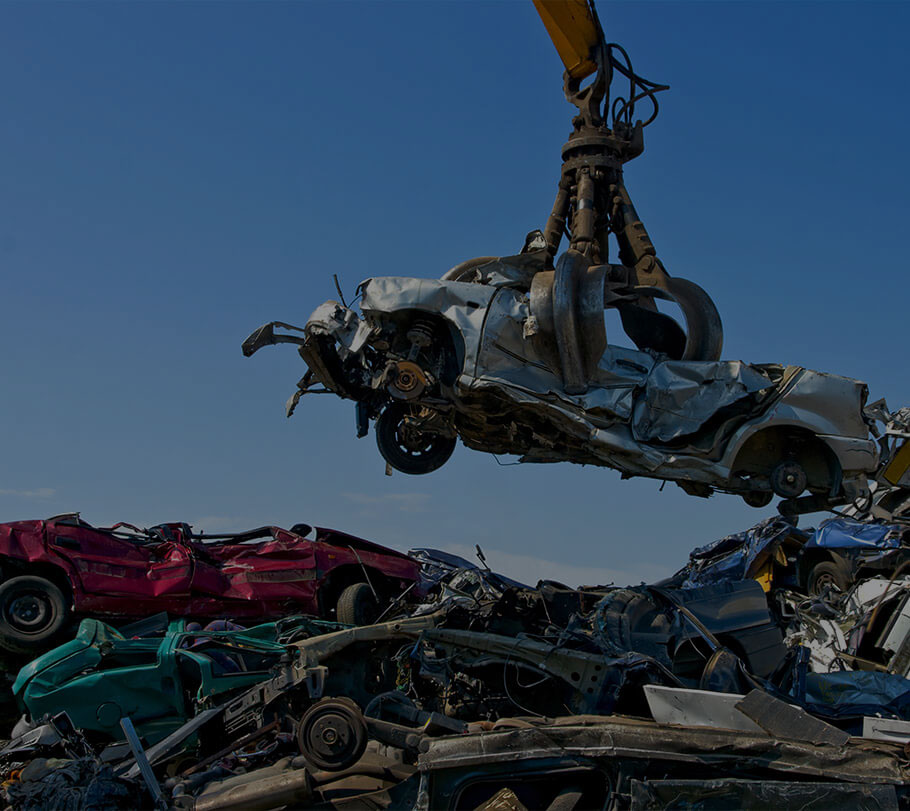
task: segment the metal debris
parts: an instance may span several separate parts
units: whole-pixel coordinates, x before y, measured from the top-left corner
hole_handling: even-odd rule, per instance
[[[111,701],[127,706],[118,686],[137,667],[128,650],[187,652],[182,624],[145,623],[148,636],[121,640],[113,630],[65,644],[24,669],[21,684],[41,673],[46,688],[39,702],[23,692],[27,713],[0,759],[12,802],[23,766],[38,762],[43,776],[82,761],[104,768],[104,790],[150,803],[156,786],[170,806],[185,809],[270,808],[287,804],[303,808],[571,808],[637,808],[657,801],[667,804],[777,801],[889,808],[910,800],[904,745],[910,738],[910,681],[905,677],[910,647],[910,580],[893,557],[874,569],[855,568],[853,585],[841,592],[833,582],[811,595],[797,572],[811,540],[851,531],[874,554],[903,549],[909,537],[902,525],[829,523],[804,531],[778,518],[696,550],[679,575],[652,586],[571,588],[544,580],[533,587],[441,551],[419,550],[422,579],[381,624],[345,628],[303,618],[254,628],[202,632],[210,641],[192,655],[208,657],[208,679],[238,677],[218,650],[242,650],[262,661],[225,691],[165,678],[145,678],[146,710],[174,689],[186,698],[184,715],[155,720],[137,713],[136,738],[125,748],[114,728],[98,723]],[[66,685],[89,679],[95,693],[76,693]],[[85,620],[83,628],[104,628],[96,620]]]

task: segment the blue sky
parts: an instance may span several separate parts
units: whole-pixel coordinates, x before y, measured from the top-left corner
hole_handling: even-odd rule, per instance
[[[566,465],[500,467],[492,457],[459,448],[449,465],[428,477],[386,476],[372,438],[354,440],[351,404],[314,396],[286,421],[282,407],[304,368],[291,348],[276,348],[244,360],[239,343],[253,328],[274,318],[302,324],[316,304],[334,296],[333,272],[348,290],[370,275],[436,276],[470,255],[516,253],[526,232],[546,222],[572,111],[562,96],[560,63],[530,0],[509,2],[107,3],[1,3],[0,12],[0,272],[3,312],[0,322],[0,521],[78,510],[91,522],[187,520],[208,532],[303,521],[342,529],[402,548],[427,544],[463,552],[480,542],[492,564],[518,577],[552,576],[575,582],[648,580],[677,569],[693,546],[748,526],[764,516],[729,495],[700,500],[649,480],[622,481],[610,470]],[[658,120],[647,132],[646,153],[627,168],[627,184],[669,272],[695,279],[712,294],[725,322],[727,359],[789,362],[860,378],[894,406],[908,403],[906,234],[910,115],[905,108],[910,5],[895,3],[599,3],[607,36],[624,44],[642,75],[671,85]]]

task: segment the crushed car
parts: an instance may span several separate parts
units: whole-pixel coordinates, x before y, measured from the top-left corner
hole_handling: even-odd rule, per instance
[[[166,615],[119,630],[93,618],[83,620],[74,639],[36,658],[21,670],[11,690],[31,719],[39,719],[55,708],[65,707],[72,723],[95,740],[121,736],[120,720],[129,716],[139,733],[153,744],[183,724],[195,711],[195,702],[200,705],[262,681],[286,652],[285,641],[334,630],[336,624],[302,618],[290,618],[245,629],[239,626],[219,630],[226,622],[214,622],[203,628],[183,620],[168,622]]]
[[[593,310],[579,313],[579,324],[585,324],[580,382],[569,386],[553,332],[554,277],[573,268],[547,269],[545,255],[497,258],[478,268],[475,282],[394,277],[370,279],[360,285],[360,314],[334,300],[319,306],[302,329],[276,321],[258,329],[242,345],[247,356],[270,344],[296,343],[308,369],[289,405],[289,414],[302,394],[323,389],[356,402],[358,435],[365,435],[374,418],[379,451],[391,467],[409,474],[427,473],[445,464],[460,438],[466,446],[496,454],[517,454],[525,462],[569,461],[615,468],[625,477],[642,476],[674,481],[689,493],[706,496],[715,490],[739,494],[752,506],[766,506],[775,495],[782,497],[784,511],[795,514],[852,502],[869,495],[868,481],[885,461],[871,431],[872,419],[864,413],[868,389],[860,381],[793,366],[747,364],[737,361],[692,361],[608,344],[604,326],[603,301],[610,301],[607,267],[585,268],[581,274],[591,291],[579,297]]]
[[[755,579],[761,583],[766,592],[773,588],[791,588],[803,594],[817,595],[831,584],[842,593],[855,583],[903,568],[910,560],[910,527],[904,524],[863,522],[847,517],[826,518],[815,528],[801,530],[791,520],[774,516],[743,532],[733,534],[692,551],[687,565],[666,581],[668,585],[688,587],[739,579]]]
[[[360,625],[370,621],[419,580],[419,564],[403,553],[339,531],[299,524],[288,530],[273,525],[235,534],[196,535],[186,523],[170,523],[142,529],[123,522],[107,528],[92,526],[74,513],[48,519],[0,523],[0,647],[15,652],[32,652],[56,638],[74,616],[140,618],[164,611],[173,616],[200,619],[220,618],[269,620],[299,613]]]

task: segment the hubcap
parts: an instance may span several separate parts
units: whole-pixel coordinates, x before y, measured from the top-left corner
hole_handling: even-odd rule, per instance
[[[38,594],[30,593],[25,593],[14,597],[8,605],[6,612],[8,621],[18,630],[29,633],[35,633],[40,631],[51,621],[52,608],[48,601]]]
[[[405,450],[412,454],[420,454],[426,451],[432,445],[433,437],[411,426],[405,421],[398,427],[397,436],[400,446]]]

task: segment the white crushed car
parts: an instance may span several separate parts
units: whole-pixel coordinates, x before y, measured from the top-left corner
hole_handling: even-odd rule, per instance
[[[615,468],[625,477],[642,476],[674,481],[688,493],[705,497],[716,490],[741,495],[751,506],[766,506],[776,494],[785,499],[781,510],[794,515],[868,497],[868,481],[879,467],[882,444],[873,439],[873,419],[864,413],[868,387],[857,380],[789,365],[677,359],[642,342],[638,350],[609,344],[603,311],[611,305],[611,265],[591,266],[582,255],[570,250],[548,271],[545,250],[489,260],[439,279],[375,277],[360,284],[360,313],[333,300],[319,306],[303,328],[275,321],[256,330],[242,345],[248,357],[265,345],[294,342],[309,368],[288,405],[289,417],[302,394],[320,387],[357,403],[358,436],[364,436],[375,418],[378,448],[390,467],[408,474],[426,474],[447,462],[459,438],[467,447],[495,454],[517,454],[523,462],[571,462]]]

